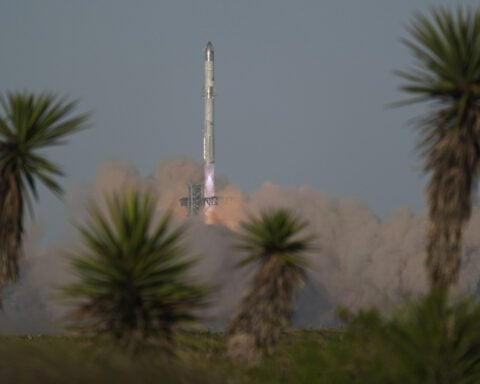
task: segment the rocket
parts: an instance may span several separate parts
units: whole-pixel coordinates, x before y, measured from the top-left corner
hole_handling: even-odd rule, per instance
[[[205,184],[190,184],[188,188],[188,196],[180,199],[181,205],[187,207],[189,216],[197,215],[202,207],[204,208],[205,222],[209,224],[216,222],[214,211],[219,199],[215,194],[215,171],[214,108],[215,87],[214,76],[214,52],[212,43],[208,42],[204,50],[204,68],[205,72],[204,85],[204,93],[203,91],[205,111],[203,134],[204,183]]]
[[[212,43],[208,42],[205,48],[205,67],[204,90],[205,105],[204,140],[204,146],[203,157],[205,165],[215,163],[214,142],[214,98],[215,94],[214,71],[214,52]]]
[[[204,193],[205,197],[211,197],[215,196],[214,183],[215,144],[214,135],[214,101],[215,93],[214,70],[214,52],[212,43],[209,41],[206,46],[204,51],[205,55],[204,64],[205,71],[204,86],[205,119],[204,123],[203,140],[203,154],[205,174],[205,186]]]

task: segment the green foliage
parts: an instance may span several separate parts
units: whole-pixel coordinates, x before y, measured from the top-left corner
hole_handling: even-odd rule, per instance
[[[228,327],[229,341],[228,354],[234,360],[253,364],[257,362],[260,354],[265,351],[270,352],[279,338],[280,331],[289,325],[293,311],[293,300],[296,293],[303,283],[306,264],[303,253],[311,249],[313,238],[302,234],[307,224],[299,219],[286,209],[281,208],[264,211],[257,217],[251,217],[245,222],[241,223],[238,248],[247,253],[239,266],[255,262],[259,264],[259,268],[254,277],[252,286],[240,303]]]
[[[32,212],[31,194],[37,199],[37,182],[39,181],[56,194],[60,194],[62,190],[55,178],[63,175],[61,168],[57,165],[49,161],[41,151],[47,147],[64,144],[67,136],[84,128],[87,120],[87,115],[72,115],[76,106],[76,102],[68,102],[49,94],[34,95],[25,93],[10,93],[0,99],[0,254],[0,288],[7,283],[16,281],[18,277],[18,259],[20,255],[23,232],[23,223],[24,207],[25,201]]]
[[[414,15],[413,21],[406,27],[411,38],[402,40],[410,50],[416,61],[413,67],[407,71],[397,71],[398,75],[407,82],[401,89],[416,96],[408,102],[427,101],[437,101],[446,108],[444,120],[452,128],[460,129],[468,119],[469,109],[479,100],[480,92],[480,10],[459,6],[455,12],[445,7],[432,8],[431,17],[418,13]]]
[[[248,255],[238,264],[241,266],[257,261],[261,263],[265,262],[269,257],[279,257],[283,263],[287,265],[306,267],[306,262],[302,255],[306,251],[310,250],[313,238],[312,236],[308,236],[298,237],[307,226],[307,223],[298,219],[288,209],[282,208],[277,209],[270,209],[263,212],[257,217],[252,216],[247,220],[240,224],[242,232],[238,237],[239,240],[237,248],[245,252]]]
[[[478,371],[480,349],[479,306],[467,300],[447,305],[443,298],[430,296],[400,309],[393,317],[387,317],[374,310],[365,310],[355,313],[344,313],[346,330],[297,330],[282,333],[275,354],[265,356],[257,366],[253,367],[231,363],[225,356],[224,335],[207,333],[178,333],[177,339],[182,348],[175,359],[158,353],[155,348],[147,348],[146,352],[132,360],[129,356],[105,343],[103,338],[65,337],[0,337],[0,382],[21,384],[69,382],[78,383],[107,382],[124,383],[151,382],[186,383],[277,384],[281,383],[310,384],[387,384],[424,384],[470,384],[479,382]]]
[[[431,174],[427,189],[430,225],[427,237],[427,269],[432,289],[444,290],[457,281],[462,249],[461,248],[464,226],[470,217],[474,190],[478,180],[480,157],[480,102],[480,10],[458,5],[456,12],[444,7],[433,7],[429,16],[417,13],[407,28],[410,37],[403,40],[414,58],[414,65],[406,70],[396,72],[405,82],[401,89],[413,96],[401,104],[429,101],[431,109],[427,115],[418,121],[420,135],[418,146],[425,161],[424,172]]]
[[[98,204],[91,204],[89,211],[89,221],[79,227],[84,247],[71,257],[71,264],[74,272],[78,277],[78,281],[63,288],[64,295],[72,301],[76,308],[72,316],[83,331],[110,335],[126,345],[134,346],[141,342],[149,340],[171,342],[173,333],[180,325],[196,320],[195,311],[204,305],[208,289],[203,286],[190,283],[187,274],[194,261],[185,258],[186,249],[182,246],[185,230],[183,226],[171,229],[171,214],[166,214],[159,220],[154,219],[155,204],[152,194],[132,190],[122,193],[116,193],[106,198],[107,208],[105,213]]]
[[[332,383],[401,383],[444,384],[450,383],[471,384],[480,382],[480,306],[467,299],[449,305],[445,294],[432,294],[415,303],[411,304],[400,310],[391,318],[383,316],[376,310],[361,311],[356,314],[350,314],[342,316],[347,323],[346,332],[342,343],[331,343],[325,348],[323,362],[325,369],[322,375]]]
[[[155,383],[188,384],[221,383],[212,372],[204,367],[195,367],[184,361],[160,354],[156,351],[151,350],[133,359],[128,355],[106,343],[102,339],[72,338],[53,336],[45,336],[33,337],[6,337],[0,338],[0,382],[7,384],[47,384],[74,383],[78,384],[109,383],[123,384],[134,383]],[[200,352],[196,358],[200,361]]]
[[[38,96],[26,93],[10,93],[5,97],[0,97],[0,104],[3,113],[0,117],[0,171],[2,175],[13,174],[19,179],[21,188],[22,197],[30,204],[30,192],[37,199],[37,180],[55,193],[60,194],[63,190],[55,179],[58,176],[63,176],[63,172],[59,166],[51,162],[38,151],[45,148],[64,144],[67,136],[86,128],[87,115],[72,115],[78,103],[57,98],[54,94],[42,94]]]
[[[192,384],[196,383],[265,384],[274,384],[287,383],[298,384],[329,383],[329,381],[320,381],[322,345],[328,340],[339,340],[340,331],[290,331],[282,334],[275,354],[265,358],[260,365],[254,368],[233,364],[225,357],[225,349],[224,334],[188,332],[176,334],[177,354],[175,358],[161,354],[155,348],[149,348],[146,352],[131,359],[129,355],[110,345],[101,338],[45,336],[23,337],[0,337],[0,382],[21,384],[64,383],[177,383]]]

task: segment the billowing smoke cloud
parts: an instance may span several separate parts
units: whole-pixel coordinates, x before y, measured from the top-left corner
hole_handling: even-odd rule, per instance
[[[242,271],[234,268],[241,256],[235,249],[235,232],[240,221],[266,207],[279,206],[290,208],[309,223],[309,231],[315,235],[317,249],[308,255],[310,267],[308,281],[298,300],[295,320],[296,326],[317,327],[333,324],[335,309],[339,304],[352,309],[373,305],[386,308],[399,303],[406,297],[426,292],[427,286],[424,265],[424,235],[426,223],[426,214],[414,214],[407,208],[400,208],[380,221],[362,202],[336,199],[309,187],[289,188],[280,187],[267,182],[249,197],[223,177],[217,178],[216,191],[221,200],[215,211],[216,225],[206,225],[200,217],[189,219],[188,243],[193,255],[200,256],[193,275],[198,280],[216,285],[217,289],[207,313],[210,326],[217,329],[223,326],[244,292],[252,275],[252,270]],[[39,250],[37,234],[28,237],[22,268],[23,273],[20,283],[6,290],[3,295],[4,311],[0,318],[0,330],[37,333],[55,331],[62,308],[54,298],[54,287],[72,278],[67,271],[62,253],[79,239],[72,233],[55,249]],[[186,220],[185,208],[179,205],[179,198],[185,195],[187,184],[203,182],[202,166],[183,157],[159,163],[151,177],[143,178],[129,162],[111,162],[103,164],[91,184],[75,187],[66,196],[67,209],[76,221],[84,220],[85,204],[88,199],[100,201],[106,193],[131,186],[150,187],[158,192],[157,209],[161,212],[171,208],[178,223]],[[477,232],[480,225],[480,209],[475,209],[465,237],[465,253],[457,293],[476,294],[480,273],[480,237]]]
[[[72,276],[68,272],[66,261],[62,255],[67,246],[68,242],[60,242],[59,246],[48,250],[41,247],[42,228],[31,224],[27,228],[24,240],[24,254],[20,261],[20,268],[21,274],[19,283],[8,285],[3,291],[1,297],[3,307],[0,313],[0,332],[28,334],[55,333],[61,328],[60,319],[64,311],[58,300],[58,294],[55,288],[71,280]]]

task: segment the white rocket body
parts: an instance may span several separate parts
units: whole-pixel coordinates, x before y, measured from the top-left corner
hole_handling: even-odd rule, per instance
[[[204,91],[205,113],[203,145],[203,153],[205,176],[205,182],[204,197],[211,197],[215,196],[214,177],[215,150],[214,129],[214,101],[215,93],[214,70],[214,52],[212,43],[208,42],[205,48],[205,68]]]

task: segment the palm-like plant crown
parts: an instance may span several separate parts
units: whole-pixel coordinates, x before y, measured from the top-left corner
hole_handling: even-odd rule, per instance
[[[432,174],[427,189],[430,223],[430,227],[427,238],[427,267],[432,288],[445,289],[457,280],[461,256],[461,244],[464,224],[470,218],[472,202],[472,193],[478,177],[480,125],[480,10],[459,8],[455,13],[445,8],[433,8],[430,18],[420,14],[415,16],[412,22],[407,28],[411,38],[403,40],[416,60],[412,69],[397,72],[406,82],[401,89],[415,96],[405,102],[410,103],[428,101],[432,101],[432,111],[420,121],[421,134],[419,146],[425,159],[425,172]]]
[[[264,211],[259,217],[252,217],[247,221],[245,221],[240,224],[242,232],[238,237],[239,240],[237,248],[246,253],[246,257],[239,264],[244,265],[255,261],[266,262],[268,258],[275,257],[280,258],[283,264],[294,266],[305,266],[304,252],[310,249],[312,238],[311,236],[298,237],[300,233],[307,227],[307,223],[298,219],[289,210],[282,208]]]
[[[18,277],[18,264],[17,260],[21,249],[21,240],[23,232],[23,215],[24,201],[31,208],[31,194],[37,199],[37,180],[58,195],[62,190],[55,177],[63,175],[60,167],[49,161],[40,151],[46,147],[63,144],[65,137],[84,128],[87,119],[87,115],[72,115],[76,106],[76,102],[66,102],[49,94],[43,94],[39,96],[23,93],[12,93],[0,98],[1,113],[0,118],[0,270],[0,288],[9,281],[15,281]]]
[[[404,44],[408,47],[416,59],[415,66],[408,71],[398,71],[396,72],[408,82],[401,88],[407,92],[419,95],[410,102],[427,101],[434,101],[441,104],[443,128],[449,128],[464,129],[470,117],[471,107],[477,105],[480,91],[480,10],[458,8],[456,13],[444,8],[432,8],[432,19],[420,14],[416,14],[413,21],[407,28],[411,38],[403,40]]]
[[[154,219],[155,204],[151,193],[143,194],[137,191],[128,191],[124,193],[117,193],[107,198],[107,209],[105,213],[96,203],[91,205],[89,211],[90,220],[79,227],[83,242],[83,249],[75,253],[71,260],[74,273],[78,276],[78,281],[63,288],[64,293],[76,307],[72,314],[81,327],[90,332],[108,334],[123,342],[130,344],[151,338],[162,337],[169,342],[175,325],[196,319],[193,311],[205,305],[206,287],[189,283],[187,274],[194,261],[185,258],[185,249],[182,244],[185,230],[183,226],[171,230],[171,214],[166,214],[159,220]]]
[[[302,284],[305,272],[306,262],[303,254],[312,248],[313,237],[301,234],[308,225],[296,217],[287,209],[280,208],[264,211],[257,217],[251,217],[241,224],[242,231],[239,237],[238,248],[246,253],[245,258],[238,264],[243,265],[255,262],[260,264],[251,288],[242,300],[230,322],[227,332],[230,338],[229,347],[229,352],[231,356],[236,356],[237,339],[246,340],[251,344],[251,348],[259,350],[270,350],[277,341],[281,328],[289,324],[293,310],[293,301],[295,294]],[[245,359],[242,355],[239,360]]]

